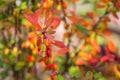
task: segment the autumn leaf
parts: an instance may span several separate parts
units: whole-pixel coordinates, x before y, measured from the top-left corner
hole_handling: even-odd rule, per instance
[[[100,53],[101,49],[99,45],[96,41],[96,40],[91,38],[91,44],[92,44],[98,53],[99,51]]]
[[[36,12],[32,14],[26,13],[24,14],[25,18],[37,28],[41,28],[39,23],[38,20],[39,16],[41,13],[41,11],[39,10],[37,11]]]
[[[63,8],[65,8],[65,10],[68,6],[69,5],[65,2],[62,3]]]
[[[87,12],[86,16],[90,18],[94,18],[97,14],[94,12]]]
[[[108,62],[109,60],[109,56],[105,55],[107,56],[102,56],[104,57],[100,58],[100,62]]]
[[[117,65],[114,65],[113,68],[113,70],[116,76],[120,78],[120,71],[118,69]]]
[[[81,51],[78,53],[78,56],[82,58],[84,60],[88,60],[92,58],[92,56],[88,53]]]
[[[110,0],[99,0],[102,2],[107,4],[109,1]]]
[[[67,16],[67,17],[71,22],[72,20],[72,23],[80,22],[78,21],[82,18],[78,17],[80,18],[73,16]]]
[[[60,51],[59,49],[57,53],[59,54],[63,54],[68,52],[68,49],[66,48],[61,48]]]
[[[103,4],[99,3],[98,5],[97,3],[97,8],[103,8],[107,7]]]
[[[75,61],[75,63],[77,66],[81,66],[85,64],[85,61],[79,58],[78,57]]]
[[[114,43],[110,40],[108,40],[107,45],[110,51],[114,53],[116,53],[116,49]]]
[[[66,47],[63,42],[55,40],[53,44],[58,47],[62,48],[66,48]]]
[[[51,24],[52,29],[56,29],[60,23],[60,18],[53,18],[53,20]]]
[[[77,23],[76,26],[77,30],[79,30],[81,32],[85,34],[89,31],[88,30],[84,28],[81,24]]]
[[[72,3],[79,1],[77,0],[70,0]]]

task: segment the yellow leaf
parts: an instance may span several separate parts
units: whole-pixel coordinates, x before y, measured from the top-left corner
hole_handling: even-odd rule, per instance
[[[92,56],[88,53],[81,51],[83,52],[79,52],[78,56],[85,60],[88,60],[92,58]]]

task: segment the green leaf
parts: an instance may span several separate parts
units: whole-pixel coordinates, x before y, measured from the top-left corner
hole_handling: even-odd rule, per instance
[[[102,77],[97,80],[106,80],[106,78],[104,77]]]
[[[79,74],[79,68],[75,66],[73,66],[69,68],[69,75],[72,76],[77,77]]]
[[[17,71],[21,69],[24,65],[24,62],[17,62],[17,64],[15,66],[15,70]]]
[[[59,75],[57,75],[56,77],[55,75],[55,80],[65,80],[63,76]]]
[[[83,0],[83,4],[90,3],[90,0]]]
[[[28,22],[27,21],[25,18],[23,18],[21,23],[24,25]]]
[[[27,8],[27,3],[26,2],[22,2],[21,6],[20,4],[20,9],[24,9]]]
[[[92,39],[96,37],[96,32],[94,32],[90,35],[90,39],[91,37]]]
[[[70,2],[70,0],[65,0],[66,2]]]
[[[96,39],[97,43],[101,45],[104,44],[104,39],[100,36],[96,36]]]
[[[88,30],[84,28],[81,24],[77,23],[76,26],[77,30],[79,30],[81,32],[85,34],[89,31]]]
[[[15,66],[15,70],[18,71],[23,67],[24,63],[22,62],[18,62]]]
[[[106,7],[104,8],[97,8],[97,12],[100,16],[104,15],[106,11]]]
[[[44,44],[41,45],[41,50],[44,51],[46,50],[46,45]]]
[[[4,46],[1,42],[0,44],[0,49],[3,49],[4,47]]]
[[[2,20],[6,18],[6,15],[2,13],[0,13],[0,20]]]
[[[0,3],[0,8],[2,8],[6,6],[6,1],[5,0],[1,0]]]
[[[94,79],[97,79],[101,77],[101,73],[99,72],[100,73],[95,73],[94,75]]]

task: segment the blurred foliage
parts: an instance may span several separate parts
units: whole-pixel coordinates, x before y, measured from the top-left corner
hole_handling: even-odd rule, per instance
[[[108,27],[109,22],[113,22],[114,24],[118,25],[118,21],[115,21],[119,19],[117,13],[120,9],[120,0],[0,0],[0,58],[0,80],[4,80],[7,78],[10,80],[120,80],[120,72],[119,68],[120,58],[119,51],[118,53],[119,48],[115,46],[114,42],[110,39],[108,39],[113,33]],[[57,27],[58,29],[63,26],[65,32],[63,36],[63,42],[59,41],[54,38]],[[90,4],[90,9],[79,10],[79,7]],[[109,16],[109,15],[113,16],[112,21]],[[62,26],[58,26],[63,22]],[[55,45],[58,49],[54,48]],[[73,44],[76,42],[78,44]]]

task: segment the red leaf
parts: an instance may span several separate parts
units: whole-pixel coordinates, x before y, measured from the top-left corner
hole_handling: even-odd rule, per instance
[[[56,53],[60,54],[63,54],[68,52],[68,49],[67,48],[63,48],[57,51],[59,52]]]
[[[106,6],[103,4],[97,4],[97,8],[104,8]]]
[[[63,42],[55,40],[53,44],[61,48],[66,48],[66,47]]]
[[[108,62],[109,60],[109,56],[105,55],[107,56],[103,56],[100,60],[100,62]]]
[[[40,26],[38,22],[38,19],[41,12],[40,10],[36,11],[35,13],[31,14],[26,13],[24,14],[25,18],[37,28],[40,28]]]
[[[53,20],[51,24],[52,29],[56,29],[60,23],[60,19],[58,18],[53,18]]]
[[[94,18],[97,14],[94,12],[87,12],[86,16],[90,18]]]

